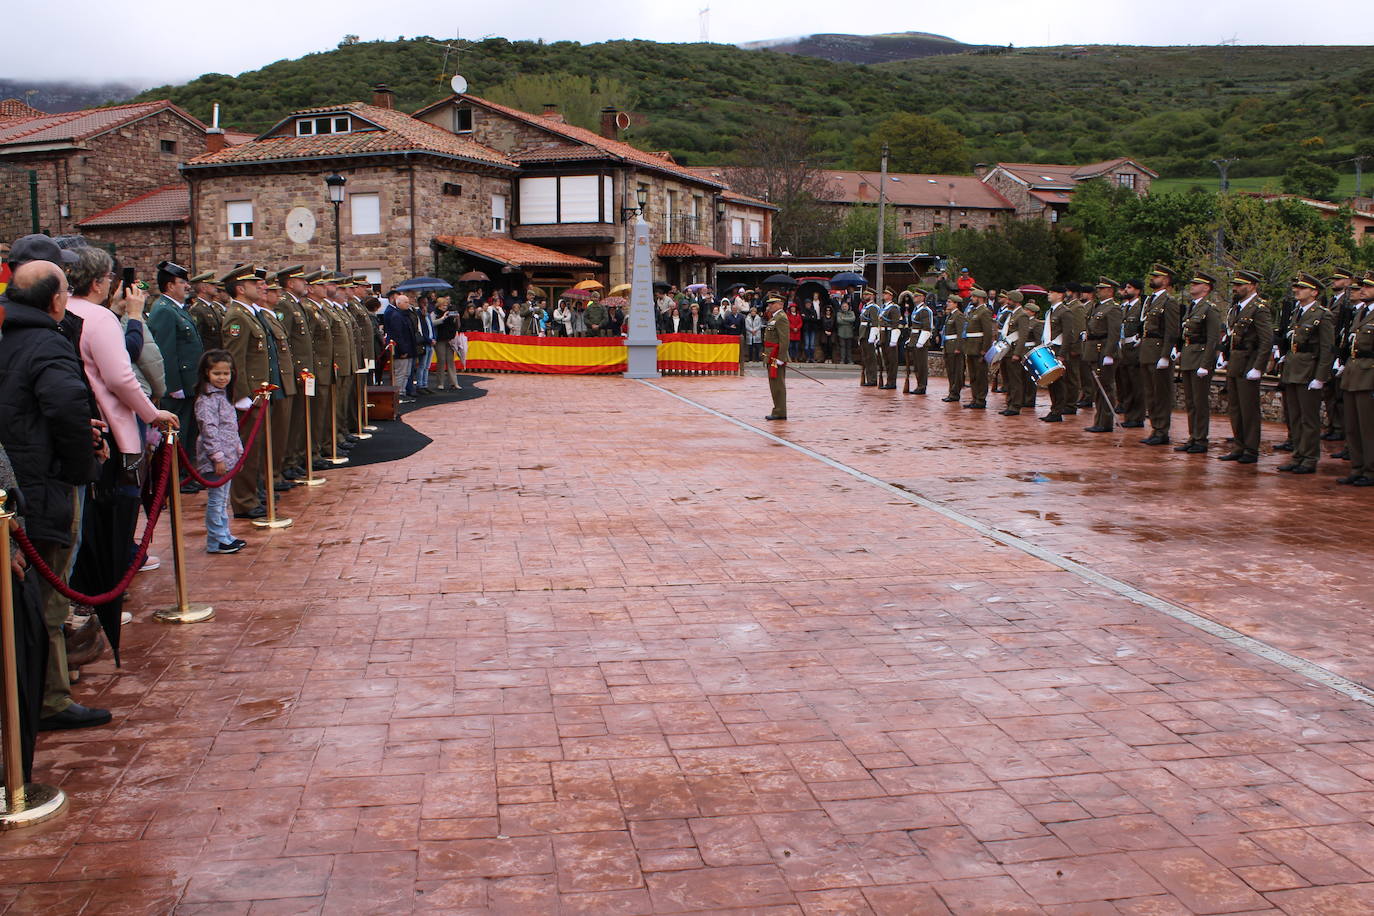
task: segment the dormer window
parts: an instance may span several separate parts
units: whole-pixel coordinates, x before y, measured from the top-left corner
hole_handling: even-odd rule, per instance
[[[471,133],[473,129],[473,113],[471,108],[463,107],[456,107],[453,112],[453,129],[455,133]]]
[[[296,121],[296,136],[310,136],[347,133],[351,132],[351,119],[347,116],[340,115],[308,118],[301,118]]]

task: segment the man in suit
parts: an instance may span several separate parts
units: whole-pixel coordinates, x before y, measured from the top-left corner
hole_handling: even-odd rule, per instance
[[[1234,303],[1227,313],[1224,334],[1228,411],[1235,445],[1230,453],[1219,456],[1219,460],[1250,464],[1257,463],[1261,429],[1260,392],[1262,368],[1268,361],[1273,339],[1272,313],[1268,304],[1257,293],[1262,277],[1254,271],[1241,269],[1236,271],[1232,284]]]
[[[942,329],[942,348],[948,385],[948,393],[941,401],[949,403],[959,403],[964,385],[965,361],[963,354],[963,337],[967,321],[967,317],[962,308],[962,298],[958,292],[951,292],[945,301],[946,316]]]
[[[196,432],[194,404],[198,367],[203,348],[196,321],[183,305],[190,292],[189,272],[183,267],[170,261],[163,261],[158,264],[156,280],[160,294],[147,314],[147,325],[162,356],[167,395],[160,406],[176,414],[180,425],[182,444],[193,455]],[[181,488],[183,492],[195,492],[202,488],[193,482]]]
[[[1181,310],[1172,290],[1175,277],[1174,271],[1165,265],[1157,263],[1152,266],[1147,281],[1151,291],[1142,304],[1142,333],[1138,356],[1140,365],[1141,383],[1152,434],[1141,441],[1148,445],[1169,445],[1174,395],[1174,360],[1178,357],[1177,347],[1181,331]]]
[[[1122,310],[1115,297],[1119,284],[1110,278],[1100,277],[1094,289],[1095,296],[1086,320],[1083,350],[1083,362],[1088,366],[1093,382],[1093,400],[1096,408],[1094,422],[1086,431],[1097,433],[1111,432],[1115,423],[1115,409],[1112,401],[1121,334]]]
[[[1287,398],[1293,402],[1293,425],[1288,432],[1293,448],[1291,461],[1279,466],[1277,470],[1299,474],[1314,474],[1320,455],[1322,390],[1332,379],[1335,350],[1336,319],[1319,303],[1322,282],[1308,273],[1299,273],[1294,279],[1292,288],[1297,304],[1292,321],[1289,352],[1284,360],[1280,382]]]
[[[1217,281],[1209,274],[1197,270],[1190,280],[1189,304],[1182,320],[1183,348],[1179,364],[1182,371],[1186,407],[1188,415],[1189,437],[1187,442],[1175,447],[1176,452],[1203,454],[1207,453],[1210,425],[1210,398],[1212,373],[1216,363],[1221,325],[1220,313],[1210,298]]]

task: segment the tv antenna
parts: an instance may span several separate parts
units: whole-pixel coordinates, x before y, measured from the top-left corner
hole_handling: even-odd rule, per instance
[[[704,43],[709,42],[709,15],[710,9],[709,6],[699,10],[700,41]]]

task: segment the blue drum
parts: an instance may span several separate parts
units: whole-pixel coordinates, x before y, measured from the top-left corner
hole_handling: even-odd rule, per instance
[[[1024,358],[1025,366],[1035,382],[1039,387],[1047,388],[1064,375],[1065,367],[1049,346],[1042,345],[1034,348]]]

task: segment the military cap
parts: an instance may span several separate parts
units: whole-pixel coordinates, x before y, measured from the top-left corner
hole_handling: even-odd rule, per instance
[[[1324,283],[1310,273],[1306,272],[1299,272],[1293,279],[1292,285],[1296,287],[1304,287],[1320,291],[1324,289]]]
[[[1085,287],[1081,284],[1075,281],[1071,281],[1065,284],[1067,293],[1077,293],[1085,291]]]
[[[1157,262],[1150,267],[1149,276],[1168,276],[1172,281],[1176,276],[1175,271],[1166,265]]]
[[[321,285],[328,282],[333,282],[331,278],[333,275],[331,271],[323,270],[318,270],[306,274],[304,278],[307,283],[311,285]]]
[[[352,284],[355,285],[370,286],[371,284],[369,280],[365,275],[358,274],[351,277]]]
[[[884,287],[882,291],[884,295],[895,295],[894,291],[889,287]]]
[[[1374,270],[1368,271],[1361,277],[1360,283],[1362,286],[1374,287]]]
[[[784,300],[780,297],[775,295],[770,295],[765,299],[765,304],[782,304]]]
[[[1048,291],[1063,294],[1067,293],[1069,291],[1069,287],[1064,284],[1056,284],[1048,287]]]
[[[1093,289],[1109,288],[1112,289],[1118,289],[1120,285],[1117,281],[1105,276],[1100,276]]]
[[[1005,293],[1006,298],[1013,303],[1022,304],[1025,298],[1023,294],[1018,290],[1010,290]]]
[[[1340,279],[1354,279],[1355,275],[1352,269],[1343,267],[1337,267],[1332,269],[1330,274],[1326,279],[1327,284],[1333,280]]]
[[[970,297],[983,298],[987,298],[987,293],[980,288],[975,287],[970,289],[968,294]]]
[[[276,275],[273,274],[268,277],[265,287],[266,290],[271,290],[280,291],[282,287],[281,283],[277,280]]]
[[[1214,277],[1203,271],[1199,270],[1194,272],[1189,283],[1196,283],[1205,284],[1214,287],[1216,286],[1216,281]]]
[[[1025,300],[1023,307],[1029,311],[1034,312],[1039,312],[1042,306],[1034,298]]]
[[[297,278],[303,278],[305,275],[305,270],[303,265],[296,265],[280,269],[274,275],[274,279],[279,283],[284,284],[288,279]]]
[[[1237,269],[1231,282],[1233,285],[1240,284],[1258,284],[1262,282],[1262,278],[1259,273],[1251,270],[1243,269]]]
[[[184,267],[168,260],[164,260],[157,264],[157,269],[159,273],[168,275],[174,278],[186,279],[190,279],[189,271]]]
[[[258,268],[250,264],[245,264],[237,266],[224,275],[220,280],[221,283],[226,284],[251,280],[266,280],[266,269]]]
[[[207,270],[189,278],[190,283],[215,283],[216,281],[213,271]]]

